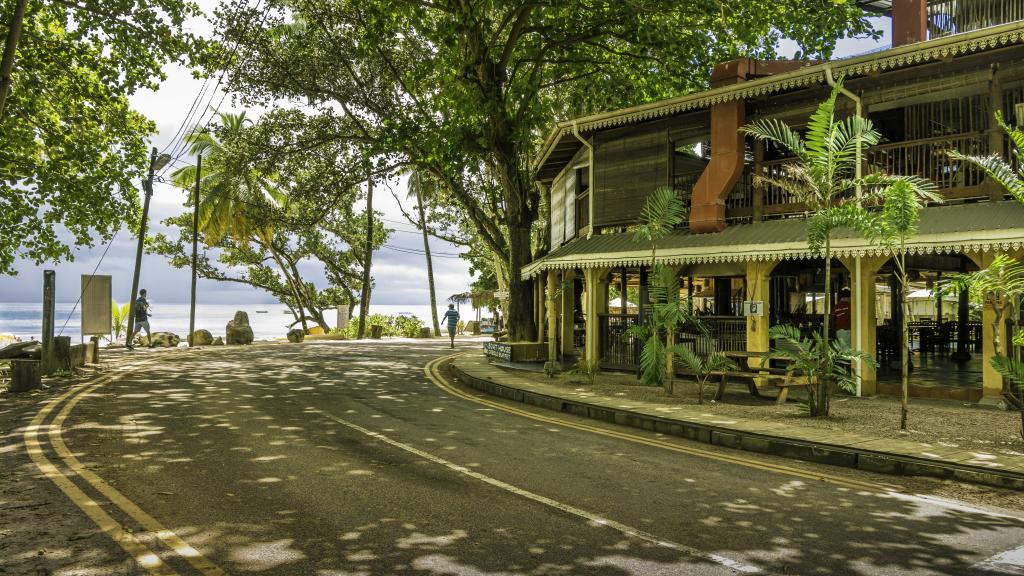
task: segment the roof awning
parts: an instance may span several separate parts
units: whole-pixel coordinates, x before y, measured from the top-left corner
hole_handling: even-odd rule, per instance
[[[815,258],[806,241],[806,218],[795,218],[731,226],[720,233],[694,234],[680,229],[657,243],[657,263],[672,265],[706,263],[761,261]],[[940,254],[1018,250],[1024,247],[1024,205],[1013,201],[929,207],[922,209],[918,232],[906,246],[909,254]],[[601,268],[650,264],[651,245],[635,240],[631,233],[601,234],[571,242],[523,268],[522,278],[534,277],[546,269]],[[840,230],[833,235],[832,248],[834,257],[874,256],[885,254],[880,247],[872,244],[854,231]]]

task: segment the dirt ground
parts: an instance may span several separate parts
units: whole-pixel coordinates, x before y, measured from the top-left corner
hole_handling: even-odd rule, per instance
[[[843,395],[833,396],[830,417],[826,419],[810,418],[800,409],[801,392],[795,389],[790,392],[790,401],[782,407],[775,404],[774,392],[768,391],[760,398],[752,396],[743,383],[730,383],[722,402],[711,401],[717,387],[717,381],[705,386],[703,409],[709,413],[732,417],[779,422],[791,425],[848,432],[874,436],[940,444],[944,446],[991,451],[1009,455],[1024,456],[1024,440],[1020,435],[1021,417],[1019,413],[980,407],[968,403],[940,400],[910,399],[907,432],[899,430],[900,404],[898,398],[884,397],[859,398]],[[662,389],[639,385],[635,376],[627,374],[599,374],[594,385],[590,385],[583,376],[566,374],[550,381],[577,390],[613,397],[676,405],[697,405],[697,385],[692,378],[679,378],[674,381],[674,394],[670,397]]]

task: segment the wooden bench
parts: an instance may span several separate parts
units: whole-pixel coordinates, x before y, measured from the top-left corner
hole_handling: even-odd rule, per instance
[[[724,352],[724,355],[743,364],[748,364],[750,359],[758,359],[762,365],[745,370],[729,372],[722,375],[719,389],[718,398],[723,393],[728,377],[747,378],[751,379],[750,387],[755,389],[760,385],[761,387],[772,386],[778,389],[776,403],[780,405],[784,404],[788,396],[789,388],[795,386],[805,387],[809,385],[805,378],[795,372],[788,357],[771,352],[737,352]],[[767,365],[772,359],[786,364],[786,368],[774,368]]]

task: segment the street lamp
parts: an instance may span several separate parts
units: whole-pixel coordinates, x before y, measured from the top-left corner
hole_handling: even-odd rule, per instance
[[[158,154],[156,147],[152,147],[149,170],[147,177],[143,182],[144,194],[144,205],[140,225],[136,257],[133,278],[127,327],[127,335],[126,348],[133,349],[132,340],[134,335],[135,311],[135,306],[138,288],[142,257],[147,226],[148,212],[153,191],[153,182],[156,171],[162,169],[172,160],[168,154]]]

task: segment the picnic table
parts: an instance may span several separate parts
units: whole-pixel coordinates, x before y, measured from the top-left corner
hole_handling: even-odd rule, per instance
[[[753,396],[759,396],[759,387],[774,386],[779,390],[775,402],[780,405],[785,403],[790,386],[805,386],[809,384],[794,374],[794,368],[790,358],[774,352],[728,351],[722,353],[727,357],[737,362],[740,367],[739,371],[724,371],[719,374],[720,378],[719,386],[715,399],[720,400],[730,377],[747,379],[749,388]],[[781,368],[774,368],[769,365],[772,360],[786,365]],[[758,367],[750,367],[751,359],[759,359]]]

